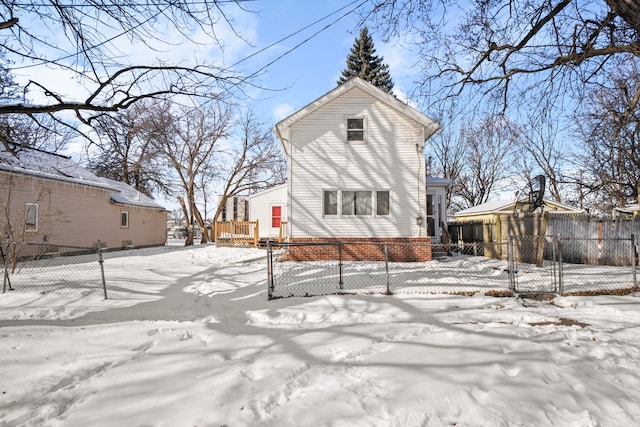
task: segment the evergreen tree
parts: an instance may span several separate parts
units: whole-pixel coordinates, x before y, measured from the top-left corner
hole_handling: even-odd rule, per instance
[[[353,46],[347,58],[347,68],[342,71],[341,76],[337,83],[342,84],[354,76],[360,77],[379,88],[392,94],[393,84],[389,71],[388,65],[383,63],[383,58],[376,55],[376,53],[372,39],[366,27],[361,30],[360,36],[356,38]]]

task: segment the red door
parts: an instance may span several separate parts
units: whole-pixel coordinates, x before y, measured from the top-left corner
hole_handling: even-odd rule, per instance
[[[281,217],[282,207],[280,206],[272,206],[272,210],[271,215],[272,223],[271,227],[274,228],[279,228],[281,224]]]

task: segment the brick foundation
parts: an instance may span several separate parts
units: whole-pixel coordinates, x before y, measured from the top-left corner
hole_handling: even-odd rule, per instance
[[[337,260],[341,257],[343,261],[385,261],[384,247],[386,243],[390,262],[424,262],[432,260],[431,238],[292,238],[289,245],[288,260],[293,261],[312,261]],[[295,245],[307,243],[310,245]]]

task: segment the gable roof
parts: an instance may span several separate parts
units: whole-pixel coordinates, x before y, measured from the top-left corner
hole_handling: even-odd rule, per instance
[[[489,214],[512,213],[514,209],[516,201],[512,200],[500,200],[496,201],[491,201],[454,213],[455,218],[472,216]],[[577,214],[583,213],[583,211],[577,208],[557,202],[546,199],[544,199],[544,204],[545,210],[556,211],[560,211]]]
[[[249,201],[250,200],[256,197],[261,197],[269,194],[275,192],[285,189],[286,189],[287,185],[287,183],[283,183],[283,184],[276,185],[258,192],[248,196]]]
[[[352,89],[357,88],[361,90],[423,126],[425,129],[425,141],[440,129],[440,125],[436,122],[413,107],[399,100],[394,96],[378,88],[359,77],[353,77],[346,82],[338,86],[334,89],[277,123],[275,127],[279,140],[289,140],[289,134],[288,129],[297,122],[308,115]]]
[[[35,176],[48,179],[99,188],[110,192],[111,199],[115,203],[160,209],[166,209],[151,198],[129,186],[128,184],[97,176],[81,166],[68,157],[40,150],[28,148],[20,148],[16,155],[9,152],[4,147],[0,145],[0,170],[24,175]]]

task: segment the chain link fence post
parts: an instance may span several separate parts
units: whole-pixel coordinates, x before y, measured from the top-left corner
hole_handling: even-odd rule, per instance
[[[3,293],[5,293],[8,285],[9,290],[13,290],[10,283],[9,274],[9,266],[10,242],[7,238],[5,248],[0,246],[0,250],[2,250],[3,266],[4,271],[3,278]]]
[[[563,273],[564,275],[563,264],[563,247],[562,240],[559,235],[553,235],[556,242],[557,247],[556,251],[557,255],[558,283],[558,291],[559,295],[563,296],[565,292],[564,289],[564,280]]]
[[[632,233],[630,237],[631,239],[631,249],[630,253],[631,257],[632,275],[633,288],[634,292],[637,292],[637,286],[636,263],[636,247],[635,234]]]
[[[272,257],[272,248],[271,243],[268,237],[266,242],[267,256],[267,296],[269,301],[273,298],[274,286],[273,270]]]
[[[509,288],[511,292],[516,292],[516,275],[515,270],[514,247],[513,236],[508,236],[507,244],[508,246],[507,250],[508,254],[508,276]]]
[[[104,297],[105,300],[108,299],[107,292],[105,276],[104,269],[104,261],[102,253],[102,247],[101,242],[99,239],[97,242],[98,261],[100,266],[102,282]]]
[[[342,249],[342,242],[338,243],[339,261],[339,289],[342,290],[344,289],[343,276],[343,268]]]
[[[390,289],[390,284],[389,267],[389,263],[388,246],[386,242],[384,244],[385,268],[386,274],[386,294],[389,295],[391,294]]]

